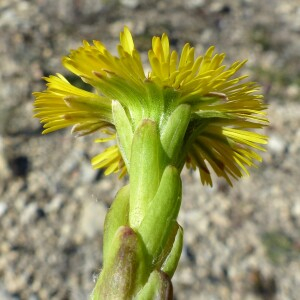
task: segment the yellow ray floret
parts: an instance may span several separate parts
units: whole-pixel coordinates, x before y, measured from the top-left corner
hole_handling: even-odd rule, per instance
[[[111,100],[105,97],[102,97],[94,93],[88,92],[76,87],[69,83],[65,77],[58,73],[57,75],[44,78],[47,82],[48,89],[43,92],[37,92],[33,94],[36,98],[34,111],[36,117],[40,118],[41,122],[44,123],[44,134],[73,125],[73,132],[79,135],[84,135],[106,127],[111,126],[112,119],[111,104]]]

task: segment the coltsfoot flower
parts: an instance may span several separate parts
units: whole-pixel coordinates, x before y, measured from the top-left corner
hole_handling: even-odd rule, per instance
[[[189,105],[191,112],[183,144],[178,151],[182,155],[174,162],[180,170],[184,164],[193,169],[199,169],[202,183],[212,185],[211,169],[220,177],[224,177],[230,185],[232,177],[236,179],[248,173],[247,168],[255,165],[255,161],[262,161],[257,151],[265,149],[261,146],[267,142],[267,137],[254,131],[268,125],[265,111],[266,107],[259,92],[259,87],[253,82],[245,81],[247,76],[236,76],[237,72],[242,68],[246,61],[237,61],[227,68],[223,63],[226,54],[214,54],[214,47],[210,47],[204,55],[195,58],[194,48],[186,43],[180,54],[170,48],[168,36],[164,34],[160,37],[153,37],[152,48],[148,53],[151,71],[146,75],[139,54],[136,49],[129,29],[126,26],[120,36],[120,44],[117,48],[119,56],[113,56],[100,41],[93,41],[93,45],[84,40],[82,47],[72,51],[62,61],[64,67],[81,78],[86,83],[93,87],[94,92],[89,92],[74,86],[61,73],[45,78],[48,88],[44,91],[35,93],[35,115],[44,125],[44,134],[67,127],[72,126],[72,132],[77,135],[85,135],[90,133],[104,131],[112,139],[116,139],[116,144],[92,159],[92,165],[96,168],[106,168],[106,174],[119,171],[122,177],[129,168],[125,153],[119,143],[113,113],[113,104],[116,99],[123,108],[130,122],[133,133],[141,120],[147,118],[151,119],[159,124],[159,129],[162,133],[170,114],[182,104]],[[103,142],[107,139],[98,139],[97,142]]]

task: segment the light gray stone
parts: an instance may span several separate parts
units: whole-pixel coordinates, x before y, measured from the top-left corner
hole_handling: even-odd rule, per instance
[[[91,202],[85,204],[81,212],[80,220],[78,225],[80,225],[78,229],[86,238],[91,239],[96,237],[96,235],[97,235],[103,231],[104,221],[105,216],[107,211],[106,207],[100,202]]]

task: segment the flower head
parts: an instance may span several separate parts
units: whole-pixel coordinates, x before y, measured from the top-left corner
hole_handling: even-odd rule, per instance
[[[160,37],[153,37],[152,48],[148,53],[151,71],[146,75],[139,54],[135,48],[130,30],[126,26],[120,36],[120,44],[117,48],[119,56],[113,56],[100,41],[93,41],[93,45],[85,41],[82,47],[71,51],[69,55],[63,58],[63,65],[70,71],[78,76],[86,83],[93,87],[94,92],[89,92],[76,87],[59,74],[45,78],[48,87],[45,91],[35,93],[35,115],[45,124],[43,134],[73,125],[73,134],[82,135],[105,130],[113,140],[116,136],[112,104],[116,99],[123,107],[131,123],[133,133],[140,120],[146,117],[158,122],[162,130],[170,114],[182,103],[191,106],[191,118],[188,126],[182,151],[187,166],[199,170],[202,182],[212,185],[210,166],[218,176],[223,177],[231,184],[231,178],[238,178],[247,172],[247,167],[254,165],[254,161],[262,161],[256,150],[263,150],[261,145],[267,142],[267,137],[253,131],[266,126],[268,122],[264,111],[266,108],[258,91],[258,87],[254,82],[245,81],[246,76],[235,76],[246,61],[236,62],[227,68],[223,63],[225,54],[214,54],[214,47],[210,47],[204,55],[195,58],[194,48],[187,44],[183,47],[180,55],[175,51],[171,51],[168,38],[165,33]],[[93,158],[92,163],[94,167],[106,168],[106,174],[121,171],[121,175],[126,174],[126,168],[119,144],[109,148],[103,153]]]

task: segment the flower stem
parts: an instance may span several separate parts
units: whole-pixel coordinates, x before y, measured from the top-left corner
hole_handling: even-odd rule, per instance
[[[171,299],[172,291],[171,279],[177,266],[182,249],[183,231],[176,221],[181,204],[182,192],[182,186],[180,176],[178,149],[182,149],[182,145],[190,118],[190,107],[186,105],[179,105],[172,113],[168,113],[168,118],[161,123],[148,118],[142,119],[131,136],[127,131],[132,129],[126,113],[120,104],[114,102],[114,112],[115,124],[121,128],[122,122],[127,130],[118,131],[119,148],[123,149],[124,161],[127,161],[130,179],[130,184],[120,190],[106,217],[104,233],[103,267],[92,296],[92,300],[109,299]]]

